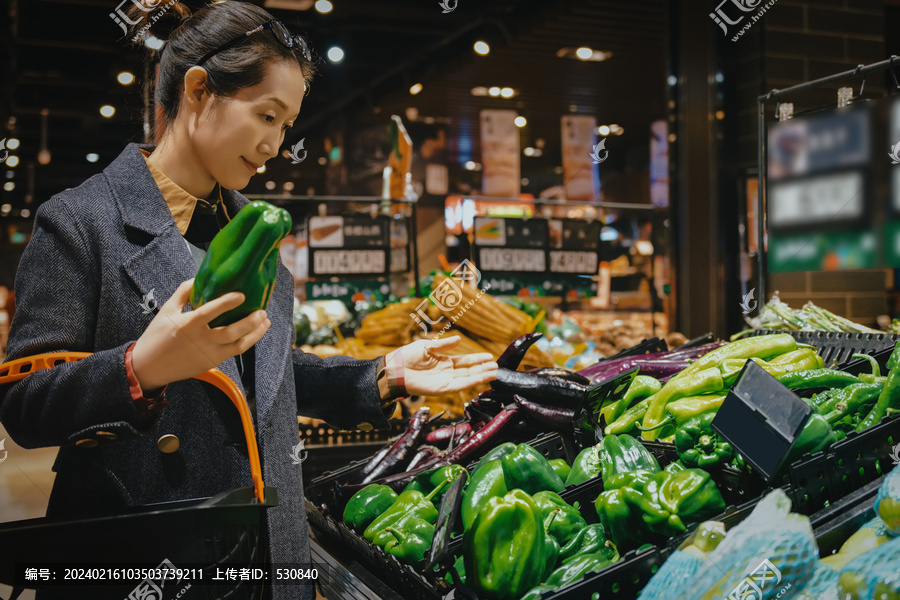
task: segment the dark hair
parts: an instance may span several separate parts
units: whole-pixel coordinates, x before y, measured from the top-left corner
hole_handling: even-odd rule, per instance
[[[132,0],[133,5],[127,12],[130,22],[134,23],[127,35],[136,44],[142,44],[144,35],[148,32],[165,42],[160,55],[159,73],[155,91],[155,139],[159,141],[165,128],[177,115],[183,89],[184,75],[207,53],[274,18],[270,13],[250,3],[236,0],[217,0],[206,5],[195,13],[178,0]],[[272,60],[296,61],[300,65],[307,91],[315,71],[315,65],[297,48],[287,48],[268,31],[262,31],[212,57],[202,65],[209,75],[207,87],[211,94],[230,98],[243,88],[256,85],[264,79],[266,64]],[[136,6],[140,1],[144,8]]]

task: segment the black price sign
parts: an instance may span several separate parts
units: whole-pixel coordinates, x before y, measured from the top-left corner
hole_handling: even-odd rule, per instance
[[[548,223],[550,240],[549,263],[549,270],[553,273],[563,273],[592,275],[597,273],[599,264],[599,255],[600,235],[602,224],[596,221],[591,222],[568,219],[551,219]]]
[[[363,216],[315,216],[309,218],[308,225],[310,257],[310,272],[311,276],[336,275],[387,275],[390,264],[390,218],[381,216],[374,218]]]
[[[547,270],[546,250],[548,237],[547,223],[546,219],[506,219],[498,217],[474,217],[474,250],[479,269],[486,272],[523,272],[542,273]]]

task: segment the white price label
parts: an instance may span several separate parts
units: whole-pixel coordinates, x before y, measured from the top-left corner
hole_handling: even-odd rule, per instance
[[[858,172],[849,172],[816,177],[797,182],[781,183],[772,186],[768,214],[768,218],[770,226],[786,226],[809,225],[827,222],[839,223],[845,221],[853,220],[862,216],[864,207],[864,184],[862,174]]]
[[[583,273],[592,274],[597,272],[598,266],[598,258],[597,253],[581,251],[550,251],[550,271],[558,273]]]
[[[546,270],[546,256],[543,250],[529,249],[507,249],[481,248],[480,253],[481,264],[479,266],[480,270],[485,271],[530,272],[542,272]]]
[[[344,274],[381,273],[385,272],[385,250],[324,250],[314,252],[314,274]]]

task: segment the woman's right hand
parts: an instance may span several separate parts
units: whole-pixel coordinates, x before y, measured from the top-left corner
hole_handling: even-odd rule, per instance
[[[266,332],[271,324],[264,310],[259,310],[230,325],[213,328],[208,323],[227,311],[239,306],[244,300],[244,295],[236,291],[226,294],[190,312],[182,312],[183,307],[188,303],[194,279],[190,279],[182,283],[170,299],[164,303],[148,327],[137,341],[132,353],[132,365],[134,373],[145,395],[172,382],[191,378],[217,366],[230,357],[243,353],[256,343]]]

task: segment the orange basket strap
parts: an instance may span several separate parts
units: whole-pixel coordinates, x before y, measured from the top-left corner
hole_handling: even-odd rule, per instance
[[[214,368],[193,378],[214,385],[228,396],[239,412],[248,448],[252,478],[254,483],[255,497],[264,504],[264,486],[255,431],[248,405],[239,387],[224,373]],[[52,368],[60,364],[77,360],[91,356],[92,353],[82,352],[58,352],[40,354],[21,358],[0,364],[0,385],[20,381],[35,371]]]

